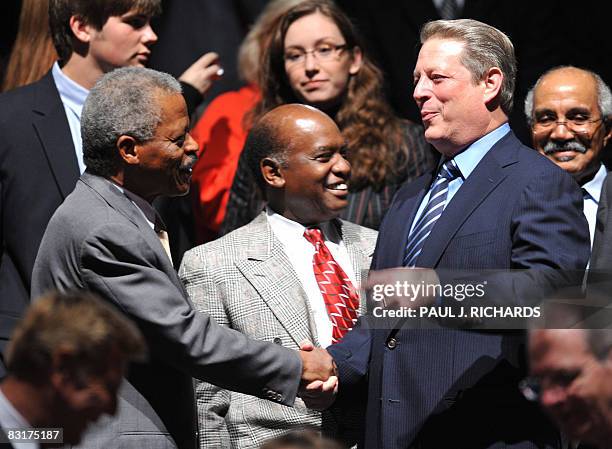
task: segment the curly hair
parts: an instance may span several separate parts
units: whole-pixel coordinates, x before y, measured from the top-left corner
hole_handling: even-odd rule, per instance
[[[350,186],[351,191],[358,191],[370,185],[376,191],[381,190],[386,184],[399,182],[403,180],[408,158],[401,130],[402,123],[394,114],[384,98],[382,90],[382,73],[364,53],[361,69],[350,78],[339,108],[333,117],[347,141],[349,150],[348,157],[352,167]],[[300,102],[291,88],[286,73],[284,59],[284,43],[286,34],[291,24],[302,17],[317,13],[324,15],[335,23],[346,42],[347,47],[353,54],[356,48],[363,50],[361,39],[354,26],[345,14],[330,0],[306,0],[288,11],[279,23],[271,43],[264,55],[260,84],[262,91],[262,98],[253,111],[252,123],[272,109],[282,104]]]

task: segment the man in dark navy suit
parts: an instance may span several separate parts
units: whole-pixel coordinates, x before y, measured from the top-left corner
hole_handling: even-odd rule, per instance
[[[455,270],[519,269],[548,272],[585,269],[589,253],[588,225],[581,212],[581,193],[571,177],[533,150],[521,145],[507,123],[512,104],[516,66],[512,42],[499,30],[474,20],[462,20],[428,22],[421,32],[422,46],[414,72],[414,97],[421,112],[426,138],[443,156],[436,170],[403,187],[397,194],[381,228],[372,267],[377,270],[403,266],[435,269],[437,273]],[[530,404],[519,392],[517,385],[525,375],[523,332],[483,332],[448,328],[426,329],[403,329],[404,320],[389,330],[372,329],[365,319],[338,344],[328,348],[339,368],[338,408],[368,402],[362,446],[368,449],[438,448],[525,448],[562,447],[559,434],[534,403]],[[517,300],[527,299],[528,277],[510,274],[497,278],[499,291],[514,292]]]

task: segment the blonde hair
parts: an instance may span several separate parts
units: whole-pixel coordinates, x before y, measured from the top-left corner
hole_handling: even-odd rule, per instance
[[[284,14],[290,9],[304,0],[272,0],[266,6],[256,20],[241,44],[238,51],[238,72],[241,79],[250,84],[257,84],[262,64],[261,60],[263,55],[265,46],[267,45],[278,23]]]

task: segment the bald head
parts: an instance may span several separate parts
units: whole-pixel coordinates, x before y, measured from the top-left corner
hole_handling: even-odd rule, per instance
[[[592,179],[601,168],[601,153],[610,137],[610,130],[608,118],[612,109],[612,99],[609,89],[597,74],[592,72],[574,67],[569,66],[553,69],[542,75],[526,98],[525,111],[532,128],[532,136],[534,148],[572,175],[579,184],[583,185]]]
[[[244,149],[249,167],[259,186],[265,191],[266,185],[261,172],[261,162],[265,159],[271,159],[276,161],[280,164],[286,164],[287,152],[294,145],[297,138],[315,132],[318,127],[332,128],[340,135],[340,131],[335,123],[328,115],[313,107],[300,104],[286,104],[275,108],[263,115],[253,127],[249,133]]]
[[[324,222],[336,217],[347,206],[348,186],[348,179],[350,175],[350,165],[346,159],[346,147],[345,140],[334,121],[321,111],[309,106],[293,104],[278,107],[265,114],[249,133],[245,147],[247,160],[268,201],[268,206],[275,212],[291,220],[307,226]]]
[[[595,101],[600,113],[604,116],[608,117],[612,116],[612,94],[609,87],[602,79],[599,75],[591,71],[572,66],[564,66],[551,69],[542,74],[528,93],[525,100],[525,106],[524,111],[529,125],[533,124],[534,115],[536,104],[534,100],[535,95],[543,86],[547,91],[553,86],[565,86],[562,90],[566,91],[576,85],[584,85],[589,92],[594,92],[595,96]]]

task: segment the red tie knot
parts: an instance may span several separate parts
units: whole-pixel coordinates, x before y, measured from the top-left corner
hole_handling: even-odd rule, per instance
[[[322,232],[320,228],[315,227],[313,228],[306,228],[304,232],[304,236],[306,239],[308,241],[316,247],[317,247],[317,244],[320,245],[324,243]]]

